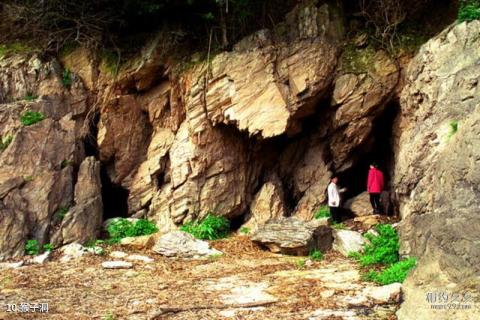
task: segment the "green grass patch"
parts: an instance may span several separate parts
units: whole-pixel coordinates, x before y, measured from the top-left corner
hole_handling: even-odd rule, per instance
[[[10,144],[12,142],[13,138],[12,136],[7,136],[5,137],[0,137],[0,151],[2,151],[6,149]]]
[[[374,47],[369,45],[365,48],[358,48],[353,44],[347,44],[344,48],[341,58],[342,63],[341,66],[343,72],[348,73],[352,73],[357,74],[362,73],[366,73],[373,68],[375,60],[376,51]]]
[[[480,19],[480,0],[463,0],[465,1],[460,1],[460,5],[457,17],[457,21],[460,22],[467,21],[471,21]]]
[[[24,44],[16,42],[17,43],[5,44],[0,45],[0,57],[4,57],[13,54],[25,54],[34,51],[34,49]]]
[[[399,259],[398,249],[399,251],[399,239],[396,231],[390,224],[379,224],[375,226],[375,230],[378,232],[378,236],[368,233],[365,236],[371,243],[364,246],[364,253],[359,256],[358,261],[362,266],[366,266],[376,264],[381,264],[388,265],[397,262]]]
[[[122,238],[129,237],[133,237],[147,235],[152,234],[158,231],[158,227],[152,222],[144,219],[140,219],[135,222],[132,222],[124,218],[118,218],[108,224],[107,229],[109,236],[108,243],[118,243]]]
[[[316,219],[327,218],[331,217],[331,215],[330,210],[328,206],[324,205],[325,206],[321,206],[318,211],[314,214],[314,218]]]
[[[200,221],[193,221],[185,224],[181,226],[180,230],[187,232],[193,235],[196,239],[212,240],[224,238],[227,236],[230,230],[230,224],[229,220],[224,217],[217,216],[209,212],[206,217]]]
[[[304,269],[306,266],[306,259],[299,259],[295,261],[295,266],[299,269]]]
[[[334,222],[331,224],[331,227],[337,230],[341,230],[346,228],[346,227],[344,223],[340,223]]]
[[[26,254],[29,255],[37,255],[40,251],[40,247],[37,240],[33,239],[29,239],[31,240],[27,240],[27,241],[24,248]]]
[[[319,261],[323,260],[323,255],[321,251],[315,249],[315,250],[310,251],[309,256],[309,258],[313,261]]]
[[[241,232],[239,233],[245,234],[245,235],[250,233],[250,228],[246,227],[241,227],[239,231]]]
[[[108,50],[104,50],[102,51],[101,60],[101,67],[100,65],[101,70],[114,76],[118,74],[120,68],[119,55],[114,51]]]
[[[449,138],[456,134],[456,133],[458,130],[458,120],[451,120],[449,124],[450,127],[448,136]]]
[[[21,123],[25,126],[29,126],[39,122],[45,119],[44,115],[40,112],[28,110],[21,114],[20,119]]]
[[[409,273],[416,265],[416,259],[412,257],[407,259],[396,262],[392,264],[383,270],[379,271],[371,270],[363,275],[364,279],[374,282],[381,285],[387,285],[393,283],[398,282],[402,283],[405,279]]]
[[[43,250],[45,251],[49,251],[49,252],[53,251],[54,248],[52,244],[48,243],[43,245]]]

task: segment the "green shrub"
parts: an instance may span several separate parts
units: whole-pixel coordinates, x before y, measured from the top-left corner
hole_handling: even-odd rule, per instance
[[[249,234],[250,232],[250,228],[246,227],[241,227],[240,229],[240,233],[245,234]]]
[[[62,169],[68,167],[72,162],[70,160],[66,160],[66,159],[61,162],[61,167]]]
[[[37,240],[31,239],[32,240],[28,240],[25,245],[25,253],[28,255],[37,255],[40,251],[40,247]]]
[[[208,213],[206,217],[203,220],[190,222],[182,226],[180,230],[187,232],[191,234],[196,238],[201,239],[212,240],[224,238],[227,236],[230,230],[230,223],[228,219]]]
[[[46,251],[53,251],[54,248],[52,244],[48,243],[43,245],[43,250]]]
[[[323,255],[321,251],[317,250],[311,250],[309,254],[309,258],[314,261],[321,261],[323,259]]]
[[[449,138],[455,134],[458,130],[458,121],[456,120],[452,120],[452,122],[451,120],[449,124],[450,126],[450,130],[448,136]]]
[[[70,71],[71,70],[65,69],[62,74],[62,83],[64,87],[69,88],[72,84],[73,80],[72,79],[72,75]]]
[[[333,222],[331,225],[331,227],[337,230],[345,229],[347,227],[342,223]]]
[[[393,283],[398,282],[402,283],[405,279],[410,271],[415,267],[416,263],[416,258],[407,258],[409,259],[402,260],[392,264],[385,269],[381,271],[377,271],[371,270],[364,275],[364,279],[375,282],[382,285],[387,285]]]
[[[371,243],[364,246],[364,252],[358,260],[362,266],[365,266],[375,264],[383,264],[388,265],[397,262],[399,258],[398,252],[399,248],[399,241],[397,232],[390,224],[379,224],[375,226],[375,230],[378,232],[378,236],[368,233],[365,236]]]
[[[13,138],[12,136],[8,136],[4,138],[0,137],[0,151],[2,151],[6,149],[10,144],[12,142]]]
[[[321,206],[319,210],[314,214],[315,219],[326,218],[331,217],[331,215],[329,207],[324,205],[325,206]]]
[[[40,112],[33,111],[29,110],[27,110],[21,114],[20,120],[23,125],[25,126],[29,126],[44,120],[44,115]]]
[[[480,0],[465,0],[460,2],[460,7],[459,9],[457,18],[458,22],[469,21],[480,19]]]
[[[64,219],[65,215],[68,213],[69,209],[68,207],[61,207],[55,212],[54,217],[56,220],[60,220],[60,221]]]
[[[152,234],[158,231],[157,226],[152,222],[144,219],[140,219],[135,222],[132,222],[124,218],[115,219],[115,220],[108,224],[107,229],[110,238],[109,241],[111,243],[118,243],[122,238],[129,237],[133,237]]]

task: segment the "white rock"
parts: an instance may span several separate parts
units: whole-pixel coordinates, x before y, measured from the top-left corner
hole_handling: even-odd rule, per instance
[[[86,248],[86,251],[93,254],[98,255],[102,255],[104,253],[104,249],[103,248],[98,246],[93,246],[95,247],[90,247]]]
[[[154,259],[147,256],[139,255],[130,255],[126,257],[127,260],[136,261],[141,261],[147,263],[155,262],[154,261]]]
[[[328,298],[332,297],[335,293],[335,290],[325,290],[320,293],[320,296],[325,299]]]
[[[363,290],[362,294],[368,298],[373,300],[377,303],[399,302],[401,297],[401,293],[402,283],[394,283],[379,287],[368,287]]]
[[[82,244],[75,243],[71,243],[69,244],[64,246],[60,248],[60,252],[64,253],[63,254],[63,255],[60,259],[60,261],[64,262],[69,261],[72,259],[74,259],[78,258],[82,256],[86,253],[86,248],[81,245]]]
[[[42,264],[48,260],[50,256],[51,252],[52,251],[45,251],[43,254],[39,255],[36,256],[29,260],[30,263],[37,264]]]
[[[197,256],[202,257],[220,254],[223,253],[215,249],[211,249],[208,242],[196,239],[191,234],[181,231],[174,231],[163,235],[158,239],[152,250],[157,253],[169,257],[191,258]]]
[[[105,269],[128,269],[133,267],[133,264],[129,262],[124,261],[120,261],[116,260],[118,261],[107,261],[102,263],[102,267]]]
[[[24,261],[20,261],[16,262],[6,262],[0,263],[0,269],[13,269],[21,267],[24,263]]]
[[[124,258],[128,256],[128,254],[122,251],[114,251],[110,253],[109,256],[116,259],[120,259]]]
[[[344,256],[348,256],[349,253],[354,252],[359,252],[363,250],[363,245],[367,242],[359,232],[348,230],[334,230],[333,235],[334,236],[333,249],[339,252]]]
[[[347,320],[355,320],[360,319],[354,311],[350,310],[338,310],[324,309],[320,309],[313,312],[308,319],[311,320],[319,320],[323,319],[328,320],[328,319],[337,318]]]

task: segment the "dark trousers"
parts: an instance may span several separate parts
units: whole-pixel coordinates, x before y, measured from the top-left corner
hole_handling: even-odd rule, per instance
[[[382,212],[380,200],[380,193],[370,193],[370,202],[375,214],[379,214]]]
[[[339,207],[329,207],[332,219],[336,222],[340,222],[341,217],[340,216],[340,211]]]

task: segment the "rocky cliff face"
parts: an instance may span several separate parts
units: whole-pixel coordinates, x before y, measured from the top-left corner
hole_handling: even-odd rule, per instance
[[[471,295],[471,303],[478,300],[480,253],[478,245],[480,238],[479,210],[480,206],[480,173],[479,169],[480,153],[480,45],[480,21],[452,26],[424,45],[409,67],[406,86],[402,92],[401,101],[402,111],[399,120],[395,174],[395,182],[402,218],[400,232],[402,253],[415,256],[420,258],[418,267],[405,283],[405,302],[399,312],[399,319],[425,319],[472,319],[480,316],[477,306],[467,312],[460,310],[433,310],[425,299],[428,292],[452,292]]]

